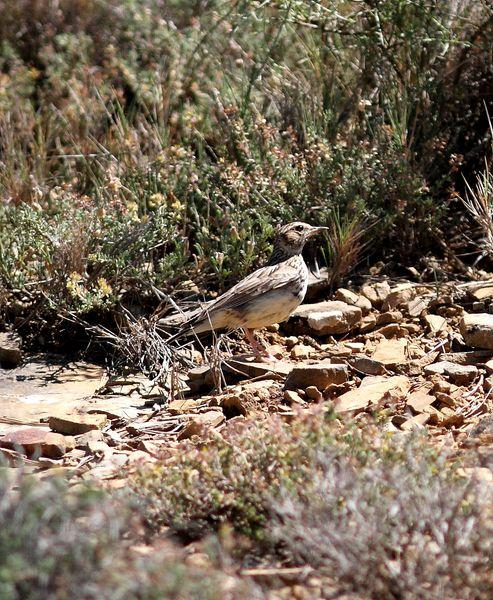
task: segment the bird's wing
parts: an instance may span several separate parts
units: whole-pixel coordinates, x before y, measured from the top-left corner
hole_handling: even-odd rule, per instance
[[[237,308],[249,302],[270,291],[281,288],[290,283],[296,281],[300,276],[300,268],[298,264],[302,257],[295,256],[282,263],[270,266],[262,267],[246,277],[221,296],[207,306],[197,315],[193,319],[194,322],[200,321],[213,311]]]

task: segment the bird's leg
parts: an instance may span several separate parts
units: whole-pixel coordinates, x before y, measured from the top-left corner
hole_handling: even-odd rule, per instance
[[[255,355],[261,358],[266,358],[270,361],[274,361],[277,359],[269,353],[266,347],[257,340],[253,334],[253,330],[247,328],[243,328],[246,340],[248,341],[251,346],[253,350]]]

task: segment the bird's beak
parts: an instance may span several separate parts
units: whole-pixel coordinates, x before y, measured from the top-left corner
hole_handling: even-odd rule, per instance
[[[324,231],[329,230],[329,227],[322,226],[318,226],[316,227],[312,227],[310,231],[309,232],[308,237],[311,238],[315,237],[315,236]]]

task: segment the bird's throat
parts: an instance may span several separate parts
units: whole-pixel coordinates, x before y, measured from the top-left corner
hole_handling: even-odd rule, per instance
[[[273,251],[269,259],[266,264],[266,266],[272,266],[278,264],[287,260],[298,254],[280,246],[276,246],[278,247],[274,247]]]

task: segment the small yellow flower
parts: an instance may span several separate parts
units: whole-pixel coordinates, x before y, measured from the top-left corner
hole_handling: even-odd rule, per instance
[[[118,192],[121,188],[122,184],[119,178],[114,176],[110,175],[107,185],[108,190],[109,190],[114,193]]]
[[[165,152],[164,151],[160,151],[158,155],[156,157],[156,161],[159,165],[163,166],[167,164],[168,160],[168,158]]]
[[[82,277],[79,273],[74,271],[68,276],[68,283],[75,284],[76,284],[82,281]]]
[[[133,202],[128,202],[126,206],[129,216],[132,220],[137,220],[138,218],[138,205],[136,202],[132,201]]]
[[[66,287],[72,297],[82,297],[84,294],[84,287],[82,284],[83,277],[77,272],[72,272],[68,277]]]
[[[150,196],[148,203],[149,208],[151,209],[155,209],[162,205],[165,201],[165,197],[163,194],[159,193],[155,193]]]
[[[100,277],[102,278],[98,278],[97,282],[99,290],[102,294],[104,296],[110,296],[112,292],[112,288],[110,284],[105,280],[107,279]]]
[[[184,207],[178,199],[175,199],[170,205],[170,206],[173,210],[177,212],[181,212],[182,211]]]

